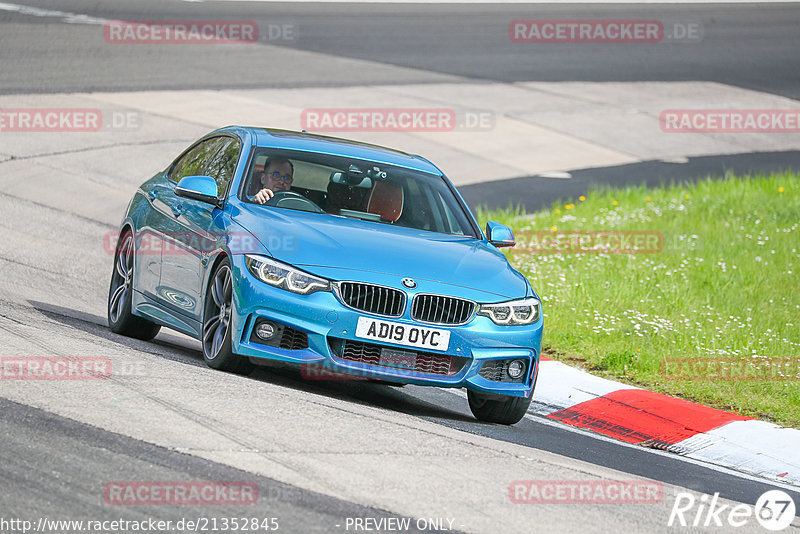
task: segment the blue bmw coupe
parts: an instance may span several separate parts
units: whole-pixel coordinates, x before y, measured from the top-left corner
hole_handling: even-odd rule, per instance
[[[519,422],[528,410],[536,383],[543,325],[540,300],[525,277],[513,268],[498,248],[515,245],[510,228],[490,221],[484,234],[454,186],[435,165],[422,157],[368,144],[299,132],[259,128],[229,127],[214,131],[191,145],[165,169],[139,187],[126,210],[117,241],[108,301],[108,323],[113,332],[141,339],[152,339],[163,325],[201,340],[205,362],[213,368],[247,375],[255,365],[281,362],[328,371],[331,376],[357,377],[390,383],[467,388],[470,409],[478,420],[507,424]]]

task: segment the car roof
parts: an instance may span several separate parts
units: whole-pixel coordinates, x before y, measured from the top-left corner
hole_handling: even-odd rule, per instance
[[[221,130],[238,131],[246,130],[254,136],[254,146],[269,148],[279,148],[290,150],[345,156],[407,168],[438,175],[443,174],[437,167],[423,157],[406,153],[398,150],[362,142],[310,133],[270,128],[246,127],[228,127]]]

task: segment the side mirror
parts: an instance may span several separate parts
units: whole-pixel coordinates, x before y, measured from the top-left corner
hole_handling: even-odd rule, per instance
[[[515,239],[512,230],[508,227],[502,224],[492,221],[488,221],[486,227],[486,237],[489,242],[496,247],[511,247],[515,246]]]
[[[216,180],[208,176],[186,176],[179,181],[175,188],[175,194],[179,196],[196,200],[217,206],[219,202]]]

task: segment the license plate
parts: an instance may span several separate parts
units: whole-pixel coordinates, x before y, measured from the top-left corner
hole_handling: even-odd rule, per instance
[[[364,317],[359,317],[355,337],[407,346],[439,351],[446,351],[449,345],[450,331],[446,330],[403,324]]]
[[[416,365],[416,353],[408,351],[398,350],[383,348],[381,352],[380,361],[380,365],[387,366],[410,369],[414,369]]]

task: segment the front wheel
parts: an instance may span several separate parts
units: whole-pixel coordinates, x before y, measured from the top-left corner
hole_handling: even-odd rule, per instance
[[[532,394],[528,397],[487,396],[468,390],[468,400],[470,408],[473,414],[478,420],[482,421],[508,425],[512,425],[520,421],[527,412],[532,400]]]
[[[206,292],[203,318],[202,343],[204,360],[209,367],[244,375],[250,374],[255,366],[246,358],[233,353],[231,342],[232,330],[230,323],[232,308],[232,276],[229,259],[225,258],[216,269]]]

